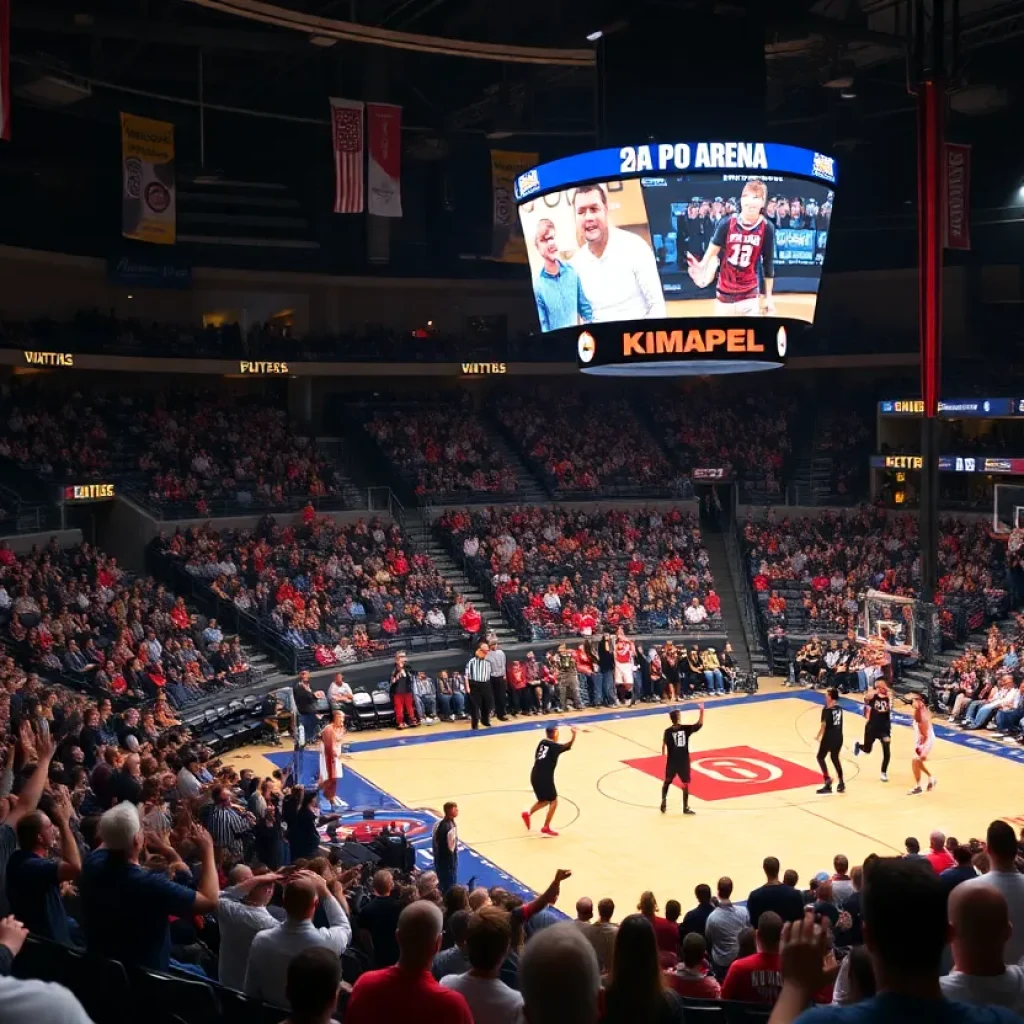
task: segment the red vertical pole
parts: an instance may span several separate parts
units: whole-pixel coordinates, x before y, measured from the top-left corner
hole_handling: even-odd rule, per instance
[[[919,85],[918,102],[918,207],[919,229],[919,320],[921,336],[921,392],[924,403],[924,415],[931,419],[937,415],[941,348],[944,179],[944,86],[940,79],[927,79]]]
[[[922,423],[922,461],[920,502],[921,600],[933,602],[937,579],[938,516],[938,410],[942,329],[942,300],[944,189],[944,81],[940,75],[930,75],[921,80],[918,89],[918,221],[919,243],[919,316],[921,371],[921,391],[924,407]]]

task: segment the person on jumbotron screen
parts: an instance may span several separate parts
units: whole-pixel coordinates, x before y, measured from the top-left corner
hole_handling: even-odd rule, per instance
[[[719,254],[725,250],[717,279],[715,313],[721,316],[738,316],[775,315],[775,306],[773,298],[775,238],[775,227],[762,213],[767,201],[767,187],[761,180],[751,180],[746,183],[741,194],[739,213],[724,217],[717,225],[711,242],[702,260],[689,257],[688,274],[699,288],[707,287],[715,277],[719,264]],[[759,270],[764,285],[763,308],[760,295]]]

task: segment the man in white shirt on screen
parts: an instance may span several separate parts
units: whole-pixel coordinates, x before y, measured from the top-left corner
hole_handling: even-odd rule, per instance
[[[590,300],[594,322],[666,318],[666,305],[653,249],[640,236],[608,224],[608,196],[601,184],[580,186],[573,199],[578,234],[582,235],[586,243],[569,261],[580,277],[584,292]]]

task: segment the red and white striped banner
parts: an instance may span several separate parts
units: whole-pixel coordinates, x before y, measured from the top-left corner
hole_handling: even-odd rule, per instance
[[[389,104],[367,103],[368,141],[368,213],[383,217],[401,217],[401,107]]]
[[[330,98],[331,112],[332,138],[335,168],[335,190],[334,213],[362,213],[364,208],[364,161],[363,102],[334,98]]]
[[[10,0],[0,0],[0,140],[11,141],[10,109]]]
[[[970,187],[971,149],[970,145],[945,143],[945,208],[944,212],[945,248],[957,250],[970,250]]]

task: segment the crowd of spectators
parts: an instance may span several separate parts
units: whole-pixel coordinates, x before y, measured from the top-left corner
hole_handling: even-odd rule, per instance
[[[481,493],[513,495],[519,486],[515,471],[494,448],[483,425],[474,413],[468,395],[462,402],[442,405],[393,407],[374,410],[365,427],[389,461],[393,463],[419,498],[459,498]]]
[[[763,859],[764,880],[740,901],[731,877],[696,885],[692,906],[645,891],[627,914],[610,899],[578,898],[571,921],[554,909],[570,871],[559,869],[547,889],[529,901],[500,887],[471,887],[417,866],[404,831],[385,822],[371,841],[378,863],[348,867],[327,838],[338,817],[322,812],[318,792],[279,769],[263,777],[220,763],[170,713],[140,721],[132,709],[96,722],[101,709],[84,696],[62,690],[44,706],[32,701],[29,677],[0,664],[0,1018],[11,1024],[50,1019],[85,1024],[90,1020],[72,992],[24,977],[27,934],[141,971],[172,972],[246,994],[262,1018],[325,1024],[337,1013],[348,1024],[422,1016],[447,1024],[501,1024],[523,1018],[534,1024],[684,1024],[690,1014],[720,1002],[768,1015],[775,1024],[937,1019],[964,1024],[1003,1024],[1024,1015],[1024,860],[1018,836],[1004,820],[991,822],[983,842],[930,833],[926,853],[912,835],[901,858],[870,855],[854,866],[843,853],[806,881],[771,855]],[[457,846],[458,805],[448,802],[433,843]],[[73,984],[83,999],[96,1005],[96,989],[80,973]]]
[[[510,391],[497,397],[494,408],[499,421],[535,471],[556,494],[643,493],[677,494],[684,482],[669,463],[664,452],[639,421],[627,399],[608,396],[587,395],[562,388],[539,388],[527,393]]]
[[[236,399],[224,394],[158,393],[153,395],[51,394],[30,386],[9,392],[0,411],[0,455],[47,481],[115,480],[150,503],[177,515],[207,515],[220,503],[229,502],[239,510],[288,507],[309,500],[338,500],[342,494],[341,476],[332,462],[317,451],[315,441],[279,407],[259,399]]]
[[[882,508],[865,506],[849,511],[826,510],[816,517],[788,518],[769,510],[763,518],[749,517],[743,528],[748,572],[768,626],[783,626],[789,633],[844,633],[858,628],[864,596],[869,589],[897,596],[915,597],[920,577],[917,519],[913,516],[888,513]],[[992,542],[986,521],[945,518],[940,521],[938,602],[946,615],[965,612],[975,628],[989,618],[1005,614],[1009,601],[1005,564],[999,545]]]
[[[676,453],[684,470],[705,469],[731,471],[752,499],[771,500],[783,492],[790,467],[793,429],[800,405],[795,399],[787,399],[772,392],[746,395],[726,394],[666,394],[658,392],[652,412],[653,419],[662,427],[665,447]]]
[[[564,508],[496,506],[469,511],[446,510],[436,524],[469,573],[530,637],[590,636],[622,625],[629,632],[706,630],[721,619],[721,601],[715,592],[708,553],[702,545],[696,515],[676,509],[615,510],[591,512]]]
[[[351,663],[386,651],[389,641],[416,636],[443,635],[449,627],[449,613],[456,595],[428,556],[412,552],[399,526],[376,518],[341,524],[329,516],[320,516],[308,505],[296,523],[282,526],[266,515],[253,530],[218,530],[210,524],[162,534],[153,541],[154,550],[235,611],[255,618],[291,649],[309,652],[319,666]]]
[[[932,699],[948,716],[949,723],[966,730],[989,730],[994,737],[1024,743],[1021,727],[1024,720],[1024,672],[1019,653],[1024,642],[1024,616],[1015,612],[1011,621],[1002,628],[996,624],[990,625],[985,646],[968,645],[932,682]]]
[[[237,637],[225,636],[215,623],[192,613],[181,599],[151,577],[134,577],[119,566],[116,560],[86,543],[62,550],[54,538],[45,546],[17,556],[0,541],[0,627],[6,649],[36,684],[41,676],[52,681],[63,678],[94,693],[120,700],[150,701],[161,695],[178,709],[221,687],[247,685],[251,672]]]

